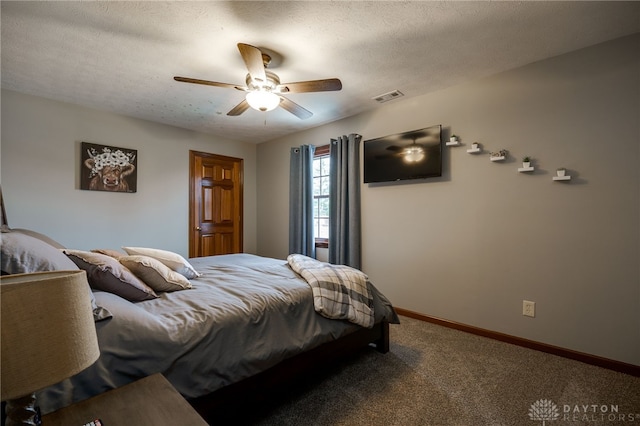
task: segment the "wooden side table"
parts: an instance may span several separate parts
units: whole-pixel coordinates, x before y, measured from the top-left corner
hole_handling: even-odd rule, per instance
[[[187,426],[207,426],[207,424],[191,406],[161,374],[155,374],[119,388],[114,389],[43,416],[42,421],[42,426],[82,426],[99,418],[104,426],[146,425]]]

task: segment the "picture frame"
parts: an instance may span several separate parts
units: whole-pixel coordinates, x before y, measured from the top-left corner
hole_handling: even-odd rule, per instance
[[[84,190],[99,191],[133,193],[137,192],[137,150],[85,142],[81,142],[80,189]]]

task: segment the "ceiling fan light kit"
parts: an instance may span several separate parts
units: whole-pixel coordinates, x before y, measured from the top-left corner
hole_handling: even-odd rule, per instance
[[[327,91],[339,91],[342,87],[341,81],[336,78],[281,84],[278,75],[266,69],[271,60],[270,56],[262,52],[256,47],[242,43],[238,43],[238,48],[249,72],[245,79],[246,87],[225,83],[175,76],[174,81],[228,88],[233,88],[247,92],[245,99],[228,112],[228,116],[238,116],[250,107],[259,111],[270,111],[280,106],[287,111],[301,119],[305,119],[310,117],[314,114],[287,98],[281,95],[285,93],[303,93]]]
[[[406,148],[403,152],[403,161],[407,163],[414,163],[422,161],[425,157],[425,150],[420,146],[411,146]]]
[[[272,92],[265,90],[257,90],[255,91],[251,91],[246,94],[246,100],[253,109],[260,111],[270,111],[274,109],[279,106],[280,102],[280,97]]]

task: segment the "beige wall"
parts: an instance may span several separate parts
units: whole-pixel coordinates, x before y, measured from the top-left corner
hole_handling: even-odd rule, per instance
[[[118,248],[125,244],[163,248],[188,256],[188,201],[189,149],[244,158],[244,247],[247,252],[256,252],[256,145],[226,140],[177,128],[3,90],[2,99],[1,183],[10,225],[38,230],[54,238],[66,246],[79,249]],[[80,145],[82,141],[138,150],[138,178],[137,193],[131,194],[79,190]]]
[[[415,183],[388,185],[362,185],[363,269],[396,306],[434,316],[587,353],[640,365],[640,166],[640,68],[638,54],[640,36],[636,35],[546,60],[505,73],[424,96],[394,101],[370,112],[258,146],[258,254],[276,257],[288,255],[288,187],[289,147],[304,144],[325,145],[332,137],[355,132],[367,139],[439,124],[461,136],[466,146],[445,148],[443,177]],[[511,153],[504,163],[491,163],[487,154],[475,156],[465,153],[472,141],[479,141],[487,151],[505,148]],[[536,171],[530,175],[516,172],[524,155],[533,156]],[[573,178],[570,183],[552,182],[556,167],[566,166]],[[522,299],[536,301],[536,319],[522,316]]]

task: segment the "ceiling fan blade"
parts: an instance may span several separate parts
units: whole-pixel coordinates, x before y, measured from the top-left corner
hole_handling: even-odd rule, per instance
[[[179,82],[184,82],[211,86],[229,88],[234,88],[240,90],[246,90],[246,88],[232,84],[216,82],[212,81],[196,79],[184,77],[175,76],[174,79]]]
[[[314,114],[301,106],[290,100],[286,98],[281,96],[280,106],[287,111],[291,113],[301,119],[305,119],[309,118]]]
[[[290,83],[283,84],[279,86],[282,93],[300,93],[311,92],[334,91],[338,91],[342,89],[342,84],[340,80],[336,78],[331,79],[315,80]]]
[[[244,100],[237,105],[226,114],[229,116],[238,116],[245,112],[249,107],[249,105],[245,98]]]
[[[238,48],[252,79],[260,83],[266,83],[267,79],[262,56],[262,52],[257,48],[248,44],[238,43]]]

